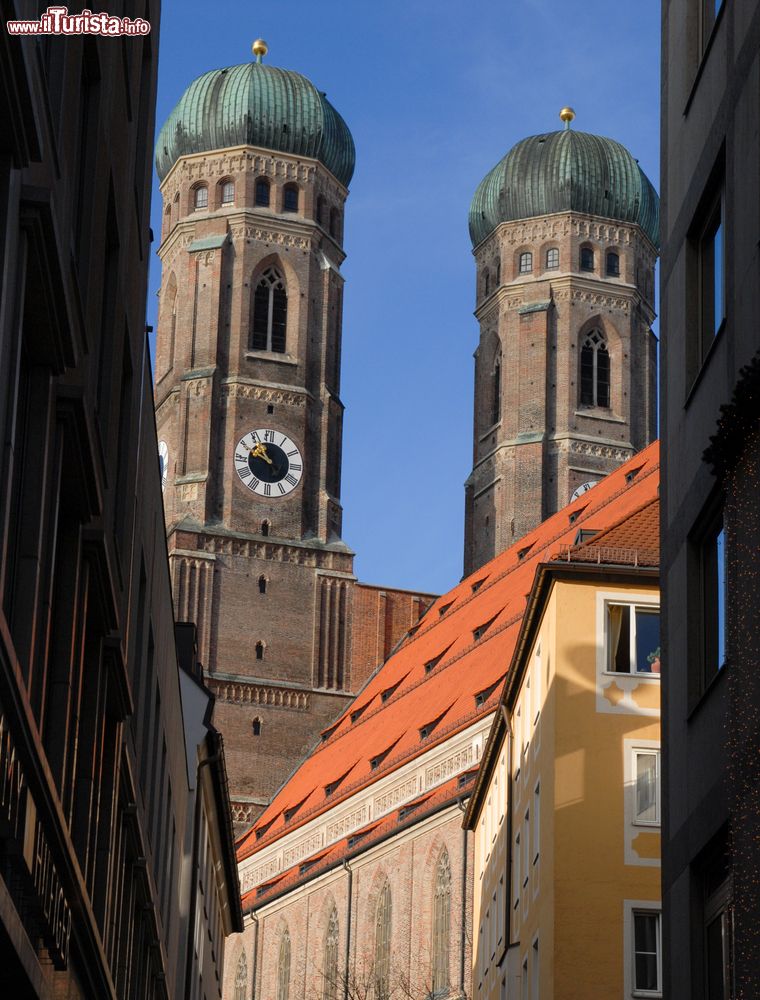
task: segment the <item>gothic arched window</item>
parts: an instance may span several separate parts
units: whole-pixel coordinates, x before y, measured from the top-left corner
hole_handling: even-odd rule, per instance
[[[254,736],[260,736],[262,728],[262,721],[258,716],[252,720],[252,732]]]
[[[316,204],[316,222],[322,226],[326,220],[326,203],[325,198],[321,195],[319,195]]]
[[[287,183],[283,189],[283,211],[288,212],[298,212],[299,204],[299,191],[298,186],[294,183]]]
[[[375,1000],[389,1000],[390,994],[390,953],[391,931],[391,894],[389,882],[386,881],[379,896],[376,909],[374,972]]]
[[[449,986],[450,911],[451,907],[451,871],[448,853],[444,847],[436,870],[433,903],[432,946],[432,990],[434,995],[446,992]]]
[[[324,980],[322,1000],[337,1000],[338,992],[338,957],[339,929],[337,909],[333,906],[326,929],[323,946],[323,974]]]
[[[483,272],[483,294],[486,298],[490,293],[490,273],[487,267]]]
[[[261,528],[261,535],[265,537],[269,536],[270,526],[271,526],[269,520],[266,519],[262,521]]]
[[[546,269],[559,269],[559,248],[549,248],[546,253]]]
[[[267,580],[265,576],[261,575],[258,580],[258,588],[260,594],[265,594],[267,587]]]
[[[497,258],[495,262],[495,286],[496,288],[500,287],[501,283],[501,263],[500,258]]]
[[[257,641],[255,645],[255,655],[257,660],[263,660],[264,656],[264,645],[262,641]]]
[[[286,927],[283,933],[280,944],[278,963],[277,984],[277,1000],[288,1000],[289,996],[290,974],[291,947],[289,933]]]
[[[609,276],[620,276],[620,260],[619,255],[615,252],[608,252],[606,256],[606,274]]]
[[[254,292],[253,309],[253,318],[251,334],[251,349],[262,350],[284,354],[286,343],[287,303],[287,294],[283,276],[273,265],[263,272],[258,281]]]
[[[208,206],[208,189],[204,184],[195,188],[194,193],[194,206],[196,210],[206,209]]]
[[[248,977],[247,962],[245,953],[241,953],[238,963],[235,978],[233,1000],[246,1000],[247,996],[247,989]]]
[[[229,205],[234,203],[235,195],[235,186],[233,181],[228,180],[221,183],[221,205]]]
[[[605,407],[610,407],[610,358],[606,340],[601,330],[592,330],[586,336],[581,347],[581,397],[580,401],[582,405]]]
[[[336,241],[339,237],[340,225],[340,213],[338,209],[334,208],[330,212],[330,234]]]
[[[495,424],[500,420],[501,414],[501,354],[499,353],[496,358],[494,365],[492,376],[491,397],[491,425]]]
[[[260,178],[256,180],[255,189],[255,206],[268,207],[270,203],[270,186],[269,181],[265,178]]]
[[[522,274],[531,273],[533,265],[532,262],[532,252],[522,252],[519,257],[519,272]]]

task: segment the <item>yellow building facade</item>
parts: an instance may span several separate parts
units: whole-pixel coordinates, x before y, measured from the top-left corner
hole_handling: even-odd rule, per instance
[[[539,566],[465,823],[475,832],[473,948],[473,996],[478,1000],[602,1000],[661,996],[660,895],[660,786],[659,595],[657,569],[657,497],[636,511]]]

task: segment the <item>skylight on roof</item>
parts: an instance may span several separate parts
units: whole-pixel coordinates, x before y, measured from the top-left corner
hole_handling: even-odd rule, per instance
[[[442,616],[448,611],[454,602],[453,601],[444,605],[439,608],[439,615]]]
[[[473,630],[472,634],[475,641],[479,641],[493,623],[498,615],[494,615],[490,620],[478,626]]]

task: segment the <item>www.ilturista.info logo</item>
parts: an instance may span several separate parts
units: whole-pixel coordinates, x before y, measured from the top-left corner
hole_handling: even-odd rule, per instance
[[[8,33],[12,35],[78,35],[82,34],[111,36],[134,35],[147,35],[152,28],[147,19],[122,17],[105,13],[95,13],[85,8],[80,14],[70,14],[66,6],[51,6],[36,20],[9,20],[6,25]]]

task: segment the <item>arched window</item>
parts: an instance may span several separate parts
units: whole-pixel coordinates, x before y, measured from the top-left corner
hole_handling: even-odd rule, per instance
[[[258,716],[252,720],[252,730],[253,736],[257,737],[261,735],[262,725],[262,721]]]
[[[437,867],[433,901],[432,946],[432,990],[434,995],[447,992],[449,985],[450,912],[451,906],[451,871],[448,853],[444,847]]]
[[[251,337],[251,347],[255,350],[262,350],[284,354],[286,342],[287,294],[283,276],[275,267],[271,266],[262,273],[254,291],[253,314]]]
[[[496,358],[492,375],[491,414],[491,425],[495,424],[500,420],[501,414],[501,354],[499,353]]]
[[[289,933],[286,927],[283,933],[280,944],[278,963],[277,986],[277,1000],[288,1000],[289,996],[291,948]]]
[[[606,274],[609,276],[620,276],[620,260],[619,255],[615,252],[608,252],[606,256]]]
[[[323,225],[326,220],[326,203],[323,196],[319,195],[317,199],[316,208],[316,221],[319,225]]]
[[[235,197],[235,186],[233,181],[227,180],[222,183],[221,188],[221,205],[229,205],[234,203]]]
[[[247,962],[245,953],[241,953],[238,963],[236,971],[234,987],[234,1000],[247,1000],[247,993],[248,977]]]
[[[519,257],[519,271],[521,274],[532,273],[532,252],[522,252]]]
[[[391,932],[391,894],[389,882],[386,881],[379,896],[376,909],[374,972],[375,1000],[390,1000],[390,954]]]
[[[486,298],[490,293],[490,273],[487,267],[483,272],[483,294]]]
[[[258,580],[258,588],[260,594],[265,594],[267,587],[267,580],[265,576],[261,575]]]
[[[299,190],[297,185],[293,183],[287,183],[283,190],[283,211],[288,212],[298,212],[299,204]]]
[[[255,645],[255,655],[257,660],[263,660],[264,656],[264,645],[261,641],[257,641]]]
[[[499,258],[497,258],[495,264],[495,286],[496,288],[500,287],[501,283],[501,262]]]
[[[558,248],[549,248],[546,253],[546,269],[559,269],[559,252]]]
[[[338,959],[339,929],[337,909],[333,906],[326,929],[323,946],[323,976],[324,980],[322,996],[322,1000],[337,1000],[338,994]]]
[[[194,193],[194,206],[196,210],[202,210],[208,208],[208,188],[204,185],[195,188]]]
[[[583,271],[594,271],[594,252],[592,248],[588,247],[581,247],[580,252],[580,269]]]
[[[331,236],[336,240],[339,238],[340,224],[340,211],[336,208],[332,208],[330,212],[330,223],[329,227]]]
[[[269,536],[270,526],[271,526],[269,520],[262,520],[261,529],[261,535],[265,537]]]
[[[581,350],[581,404],[591,406],[610,407],[610,358],[605,337],[600,330],[592,330],[586,335]]]
[[[269,181],[265,178],[260,178],[256,180],[255,189],[255,206],[268,207],[270,203],[270,186]]]

